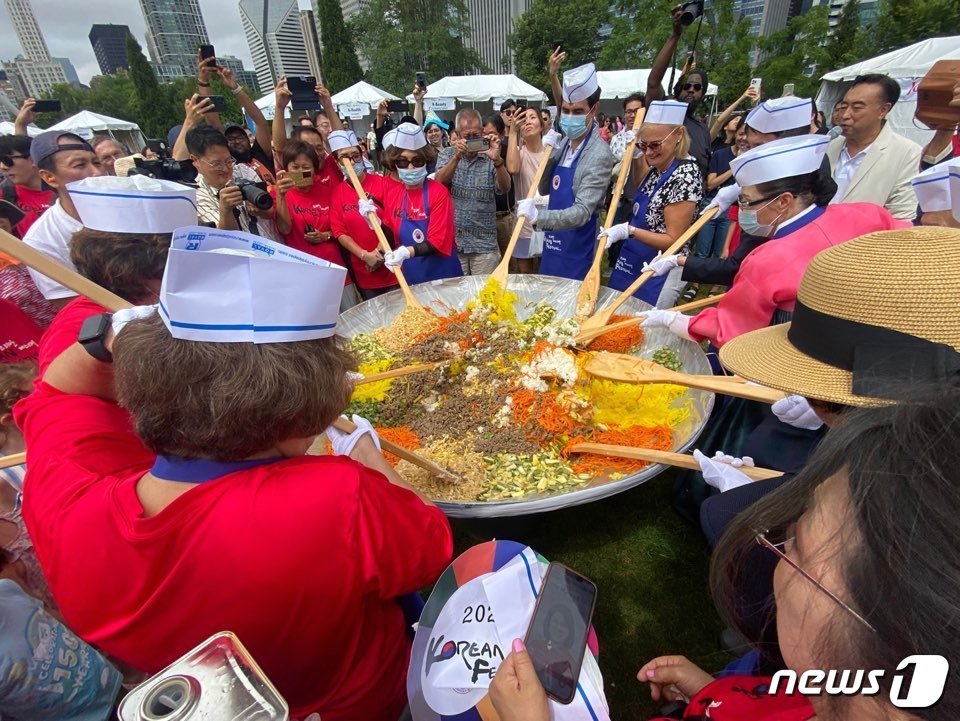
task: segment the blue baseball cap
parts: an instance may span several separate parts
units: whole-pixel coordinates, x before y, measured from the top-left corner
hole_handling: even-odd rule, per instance
[[[34,164],[38,165],[51,156],[58,152],[68,150],[84,150],[94,152],[92,146],[75,133],[59,131],[48,131],[35,136],[32,140],[30,150],[30,156]],[[61,138],[67,138],[75,142],[60,144]]]

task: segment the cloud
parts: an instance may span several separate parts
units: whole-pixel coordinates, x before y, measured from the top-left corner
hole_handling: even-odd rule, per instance
[[[69,58],[76,68],[81,81],[87,84],[92,76],[101,74],[88,37],[92,24],[126,24],[143,48],[146,55],[145,24],[139,3],[135,0],[85,0],[75,3],[58,0],[32,0],[33,10],[52,56]],[[200,0],[200,6],[210,38],[218,54],[237,56],[243,60],[246,68],[254,69],[241,24],[237,0]],[[23,52],[12,24],[4,9],[0,14],[0,46],[3,50],[2,60],[9,60]]]

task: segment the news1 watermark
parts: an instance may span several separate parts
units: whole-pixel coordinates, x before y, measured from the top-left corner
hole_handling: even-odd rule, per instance
[[[790,670],[782,670],[773,675],[769,690],[770,695],[779,692],[789,695],[796,693],[806,696],[833,695],[852,695],[875,696],[881,692],[881,684],[887,672],[883,670],[809,670],[800,674]],[[904,659],[898,666],[890,681],[890,701],[896,708],[911,709],[922,709],[931,707],[941,699],[949,671],[949,662],[941,655],[913,655]]]

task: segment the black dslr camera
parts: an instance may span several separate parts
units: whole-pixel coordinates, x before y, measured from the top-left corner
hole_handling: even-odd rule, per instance
[[[261,182],[255,182],[247,180],[238,180],[234,183],[240,190],[245,200],[251,203],[260,210],[268,210],[273,207],[274,201],[270,194],[266,191],[266,184]]]
[[[128,175],[142,175],[158,179],[187,184],[194,184],[198,172],[190,161],[179,161],[172,159],[169,149],[163,140],[155,139],[148,139],[145,144],[158,156],[154,159],[138,158],[133,159],[136,167],[129,170]]]
[[[682,5],[681,23],[685,26],[689,26],[698,18],[703,14],[704,8],[704,4],[703,0],[691,0]]]

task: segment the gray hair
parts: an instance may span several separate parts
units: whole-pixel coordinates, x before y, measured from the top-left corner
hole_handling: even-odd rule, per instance
[[[455,126],[458,132],[460,131],[462,119],[473,118],[482,126],[483,122],[481,113],[473,108],[465,108],[457,113],[455,120]]]

